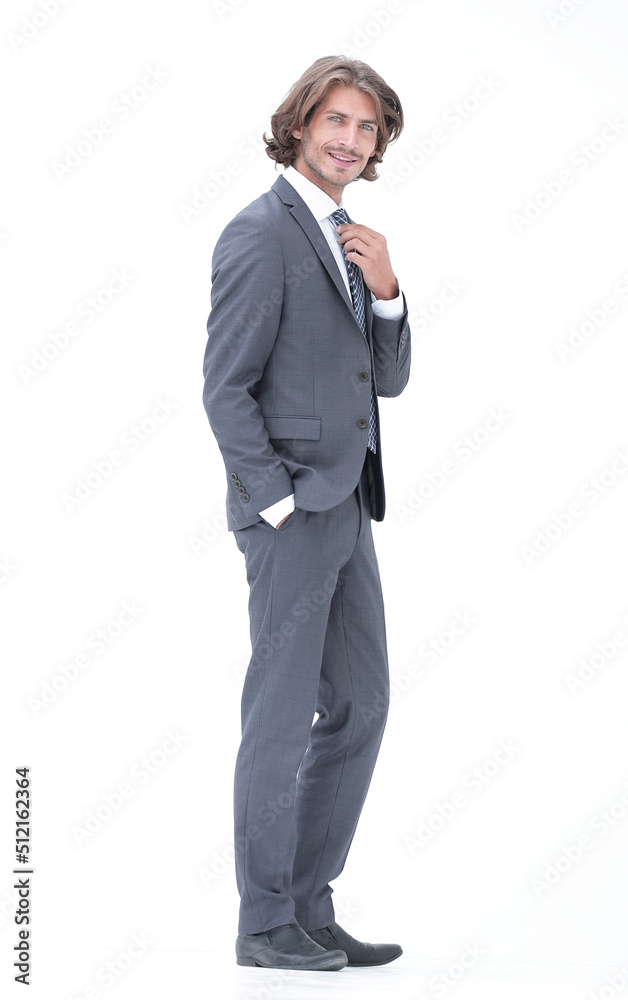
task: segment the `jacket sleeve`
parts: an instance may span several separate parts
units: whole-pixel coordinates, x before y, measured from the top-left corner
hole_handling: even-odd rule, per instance
[[[278,455],[272,447],[256,397],[256,390],[274,346],[278,330],[284,292],[284,265],[282,252],[273,230],[262,218],[249,214],[236,216],[227,226],[216,244],[212,260],[211,310],[207,324],[208,337],[203,364],[204,385],[203,402],[211,427],[224,460],[228,479],[238,480],[243,488],[235,493],[247,508],[260,512],[293,492],[291,477]]]
[[[404,311],[403,316],[397,320],[386,319],[373,315],[372,336],[377,394],[384,397],[391,397],[399,395],[405,387],[409,377],[411,354],[410,332],[405,294],[403,298]]]

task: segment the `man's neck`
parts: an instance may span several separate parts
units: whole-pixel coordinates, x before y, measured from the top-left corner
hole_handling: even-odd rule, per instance
[[[292,164],[293,168],[335,201],[338,206],[344,191],[344,186],[333,185],[320,175],[310,169],[304,161]]]

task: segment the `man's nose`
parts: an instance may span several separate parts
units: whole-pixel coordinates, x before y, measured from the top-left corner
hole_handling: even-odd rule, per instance
[[[338,136],[339,144],[344,148],[351,150],[356,150],[358,147],[358,124],[346,124]]]

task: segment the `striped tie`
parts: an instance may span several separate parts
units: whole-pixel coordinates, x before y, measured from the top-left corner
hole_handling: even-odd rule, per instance
[[[368,343],[365,317],[364,288],[362,273],[358,265],[348,258],[343,251],[349,282],[353,307],[356,318],[365,339]],[[371,379],[371,392],[367,443],[370,450],[375,454],[377,441],[377,424],[375,394],[373,379]],[[336,226],[348,223],[347,213],[343,208],[332,212],[330,217]]]

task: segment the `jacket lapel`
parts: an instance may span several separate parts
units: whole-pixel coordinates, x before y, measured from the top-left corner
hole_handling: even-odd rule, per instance
[[[326,269],[352,316],[361,335],[361,331],[358,323],[350,296],[342,279],[336,262],[318,223],[307,206],[289,182],[280,175],[271,188],[289,208],[292,215],[301,227]],[[367,324],[367,331],[370,335],[372,320],[372,315],[370,307],[370,293],[365,286],[365,315]],[[368,295],[368,306],[366,304]]]

